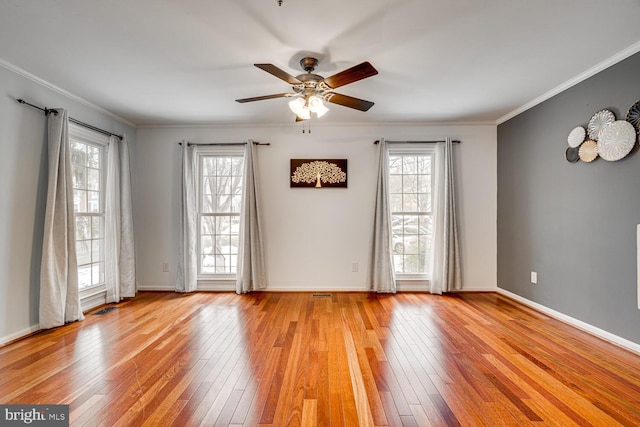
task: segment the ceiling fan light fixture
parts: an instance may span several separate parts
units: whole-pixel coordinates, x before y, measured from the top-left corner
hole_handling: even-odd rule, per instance
[[[316,96],[311,96],[308,101],[309,110],[312,112],[316,113],[317,117],[322,117],[325,113],[329,111],[329,109],[324,105],[322,100],[320,97]]]
[[[299,117],[303,119],[306,118],[303,116],[309,116],[309,110],[306,106],[305,99],[298,97],[289,102],[289,107],[291,111]]]

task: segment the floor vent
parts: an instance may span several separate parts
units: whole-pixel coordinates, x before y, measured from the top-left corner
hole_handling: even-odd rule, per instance
[[[332,296],[332,294],[328,293],[316,293],[312,295],[315,298],[331,298]]]
[[[109,312],[118,308],[119,307],[114,306],[110,306],[93,313],[93,315],[103,315]]]

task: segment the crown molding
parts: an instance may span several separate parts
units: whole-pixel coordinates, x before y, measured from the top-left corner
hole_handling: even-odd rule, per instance
[[[14,73],[63,96],[81,104],[93,110],[108,116],[115,120],[133,128],[138,126],[134,123],[129,121],[109,111],[78,96],[55,85],[19,67],[0,58],[0,66]]]
[[[639,41],[609,58],[562,84],[527,103],[513,111],[499,118],[495,124],[499,125],[520,114],[574,86],[616,64],[640,51],[640,41]]]

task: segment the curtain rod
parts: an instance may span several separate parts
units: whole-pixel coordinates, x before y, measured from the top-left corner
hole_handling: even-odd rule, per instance
[[[435,141],[393,141],[385,140],[386,143],[392,143],[392,144],[396,143],[401,144],[399,143],[410,144],[430,144],[446,142],[443,140]],[[453,140],[452,143],[456,144],[460,144],[462,142],[458,140]],[[375,142],[374,140],[374,144],[379,144],[380,140],[376,140]]]
[[[187,142],[187,146],[235,146],[244,145],[248,144],[246,142],[234,143],[197,143]],[[261,143],[257,141],[254,141],[253,144],[256,145],[265,145],[269,146],[272,144],[268,143]],[[183,142],[178,142],[178,145],[183,145]]]
[[[95,131],[108,136],[114,136],[122,140],[123,136],[115,134],[78,120],[71,117],[68,118],[69,122]],[[22,99],[16,99],[17,102],[21,103],[37,109],[43,111],[47,116],[52,113],[52,114],[56,115],[59,113],[54,109],[49,109],[45,107],[43,108],[27,102]]]

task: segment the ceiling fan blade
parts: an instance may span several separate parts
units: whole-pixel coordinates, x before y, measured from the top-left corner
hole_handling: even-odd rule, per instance
[[[326,78],[322,82],[330,88],[328,89],[333,89],[379,74],[378,71],[368,62],[364,62],[360,64]]]
[[[272,64],[253,64],[257,67],[283,80],[292,85],[302,84],[302,82],[295,77],[289,74],[288,73]]]
[[[332,92],[324,93],[323,99],[328,102],[359,110],[362,111],[368,111],[374,104],[374,102],[364,100],[340,94]]]
[[[270,99],[286,97],[289,97],[297,95],[296,93],[281,93],[279,94],[275,94],[262,96],[247,98],[240,99],[236,99],[236,102],[243,103],[257,101]]]

